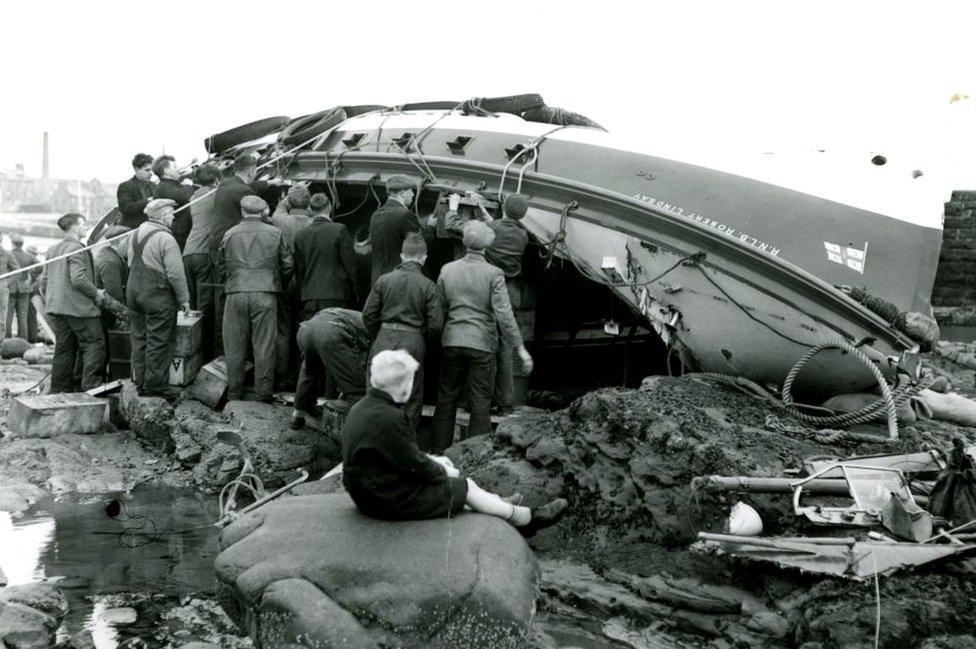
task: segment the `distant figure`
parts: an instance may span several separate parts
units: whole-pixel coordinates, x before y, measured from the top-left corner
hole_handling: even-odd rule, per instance
[[[427,244],[418,233],[411,233],[404,239],[401,255],[402,263],[394,270],[381,276],[374,285],[366,301],[363,312],[363,320],[372,340],[371,358],[386,350],[401,349],[407,351],[419,364],[413,383],[413,391],[403,408],[414,431],[418,431],[423,403],[423,375],[427,341],[437,342],[443,326],[443,315],[436,285],[424,273],[423,267],[427,256]],[[421,449],[429,449],[429,434],[419,441]]]
[[[193,186],[181,184],[179,171],[174,158],[168,155],[164,155],[155,159],[152,165],[153,172],[159,180],[154,189],[153,197],[173,200],[175,204],[175,210],[172,233],[181,251],[183,250],[192,225],[192,219],[190,211],[186,206],[195,190]]]
[[[511,307],[502,270],[486,261],[484,251],[493,243],[494,233],[488,225],[480,221],[470,221],[463,228],[463,242],[468,252],[464,257],[443,267],[437,282],[445,317],[445,324],[442,337],[443,355],[441,364],[437,404],[434,416],[431,447],[434,453],[442,453],[453,441],[457,407],[463,387],[467,387],[470,410],[470,420],[467,437],[490,433],[490,402],[493,389],[493,376],[499,335],[506,337],[513,348],[517,349],[526,373],[532,370],[532,359],[525,347]]]
[[[6,336],[9,304],[10,286],[18,279],[15,277],[4,280],[0,280],[0,312],[4,316],[0,321],[0,341]],[[20,269],[19,264],[11,253],[1,248],[0,249],[0,274]],[[0,243],[2,243],[2,234],[0,234]]]
[[[516,493],[506,499],[483,489],[470,478],[464,478],[448,458],[426,454],[419,449],[406,416],[399,406],[409,398],[418,363],[406,351],[388,351],[378,353],[371,362],[370,389],[367,395],[350,410],[342,429],[343,484],[359,510],[368,516],[383,520],[420,520],[459,515],[465,509],[502,518],[514,526],[525,536],[532,536],[539,530],[558,523],[569,505],[565,499],[556,499],[539,508],[521,506],[522,495]]]
[[[400,254],[403,241],[409,232],[419,232],[421,228],[418,218],[410,208],[415,196],[417,184],[412,178],[402,175],[393,175],[387,181],[386,186],[388,197],[386,203],[375,211],[370,220],[370,242],[372,261],[371,284],[375,283],[381,275],[394,269],[401,263]]]
[[[30,275],[27,271],[7,280],[7,284],[9,291],[9,302],[5,314],[6,337],[13,337],[12,326],[15,316],[17,324],[17,336],[32,342],[29,333],[29,313],[31,292],[30,283]],[[8,253],[19,268],[25,268],[37,262],[37,258],[23,250],[24,240],[19,234],[11,234],[12,251]],[[0,253],[0,273],[5,272],[2,268],[5,262],[2,258],[4,253]],[[9,260],[5,264],[10,267]]]
[[[129,274],[126,287],[126,299],[130,315],[131,375],[140,395],[173,398],[176,391],[169,386],[169,372],[174,350],[178,309],[189,310],[189,296],[184,269],[178,245],[170,230],[173,222],[175,202],[170,199],[154,199],[146,207],[147,222],[143,223],[129,239],[128,254]]]
[[[43,268],[36,268],[29,272],[30,280],[30,293],[31,299],[28,312],[28,341],[35,342],[39,341],[37,311],[32,297],[39,296],[41,291],[40,278],[43,272]],[[26,251],[32,258],[34,264],[39,260],[39,252],[36,246],[31,245],[26,247]]]
[[[332,207],[327,195],[319,193],[312,196],[310,201],[313,217],[310,225],[298,233],[295,244],[295,282],[302,304],[302,319],[306,320],[322,309],[332,307],[351,308],[357,304],[355,256],[352,239],[345,225],[333,222],[330,218]]]
[[[86,217],[76,213],[67,213],[58,220],[58,226],[65,233],[62,241],[50,248],[47,253],[48,260],[70,253],[76,253],[66,258],[50,262],[44,269],[41,281],[46,300],[46,316],[56,339],[51,378],[51,393],[73,392],[94,388],[102,383],[105,364],[105,345],[100,320],[100,310],[96,303],[104,292],[95,286],[94,262],[89,252],[77,252],[84,248],[81,241],[86,227]]]
[[[200,310],[203,315],[203,334],[202,351],[205,362],[216,356],[214,338],[216,329],[215,320],[217,293],[218,288],[211,251],[214,247],[212,239],[215,226],[214,201],[220,173],[214,165],[204,164],[195,170],[195,181],[200,186],[192,196],[190,202],[191,228],[183,250],[183,261],[187,278],[191,308]]]
[[[146,220],[144,209],[153,196],[155,186],[151,181],[153,172],[152,167],[153,157],[147,154],[139,153],[132,159],[132,166],[135,172],[132,178],[119,184],[117,191],[118,208],[121,213],[121,217],[118,223],[130,228],[136,228]]]
[[[276,357],[277,315],[278,296],[292,274],[292,253],[280,230],[264,220],[270,213],[268,203],[256,196],[245,196],[241,201],[242,221],[224,234],[219,247],[217,268],[225,278],[226,305],[223,315],[223,337],[227,374],[227,396],[229,400],[240,400],[243,396],[245,365],[249,351],[253,353],[255,400],[268,402],[272,400]]]
[[[517,319],[521,307],[522,311],[532,300],[532,286],[521,279],[522,259],[529,240],[528,234],[520,223],[528,208],[527,200],[520,194],[512,194],[506,198],[503,204],[503,217],[492,221],[488,224],[495,234],[494,242],[484,251],[487,261],[501,269],[505,276],[505,281],[511,305]],[[499,415],[509,414],[513,410],[515,401],[514,386],[514,369],[516,351],[511,345],[508,338],[502,336],[499,340],[493,397],[493,403]]]
[[[369,345],[369,338],[360,313],[345,308],[326,308],[301,324],[298,331],[298,340],[301,356],[301,367],[295,395],[292,428],[299,429],[303,427],[307,416],[314,416],[317,400],[324,392],[324,379],[327,372],[338,388],[344,401],[351,404],[359,400],[365,393],[365,363]]]

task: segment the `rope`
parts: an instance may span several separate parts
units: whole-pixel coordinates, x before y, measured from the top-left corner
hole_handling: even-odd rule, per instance
[[[747,378],[719,373],[698,373],[686,375],[716,380],[730,385],[753,396],[760,398],[788,412],[802,422],[824,428],[847,427],[875,420],[882,412],[886,415],[889,434],[888,440],[897,440],[898,434],[897,409],[927,386],[927,382],[908,383],[892,391],[881,372],[870,359],[853,345],[844,341],[833,341],[821,344],[809,350],[800,358],[787,375],[782,388],[781,400],[777,400],[758,384]],[[877,401],[856,411],[826,416],[810,415],[799,410],[793,400],[791,389],[796,377],[810,359],[826,349],[841,349],[859,360],[871,371],[881,390],[883,396]],[[837,435],[830,437],[833,433],[846,433],[846,431],[821,430],[820,434],[825,435],[827,440],[840,439]],[[870,441],[882,441],[869,435]]]
[[[509,168],[521,157],[529,152],[535,152],[542,142],[554,133],[566,127],[564,126],[559,126],[541,135],[525,146],[508,161],[503,169],[498,191],[499,196],[503,195],[505,181]],[[523,165],[523,174],[525,167],[529,164],[528,162]],[[521,187],[521,179],[518,186]]]
[[[37,268],[41,268],[54,262],[68,258],[79,253],[86,252],[132,235],[137,230],[133,229],[115,237],[103,239],[73,251],[0,275],[0,281]],[[319,138],[321,133],[277,155],[256,167],[261,169],[274,163],[297,150],[307,146]],[[201,201],[216,192],[216,187],[198,198],[174,210],[174,214],[182,211]]]

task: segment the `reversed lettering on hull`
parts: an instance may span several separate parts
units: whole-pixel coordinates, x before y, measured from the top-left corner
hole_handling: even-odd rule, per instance
[[[780,248],[761,240],[750,234],[737,230],[733,227],[695,212],[686,213],[684,207],[670,203],[642,193],[632,195],[637,200],[711,228],[730,237],[735,238],[751,246],[774,256],[779,256]]]

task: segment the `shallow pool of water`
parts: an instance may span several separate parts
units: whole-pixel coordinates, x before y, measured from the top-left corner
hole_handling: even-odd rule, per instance
[[[120,593],[156,593],[176,598],[214,589],[213,561],[217,553],[217,528],[212,525],[218,518],[217,500],[189,489],[146,487],[127,494],[74,495],[42,501],[21,518],[12,520],[5,512],[0,512],[0,565],[11,585],[45,579],[58,579],[71,607],[59,635],[64,638],[86,629],[92,630],[97,649],[114,649],[119,642],[120,632],[108,618],[108,595]],[[107,515],[106,506],[113,501],[119,501],[118,513],[114,518]]]

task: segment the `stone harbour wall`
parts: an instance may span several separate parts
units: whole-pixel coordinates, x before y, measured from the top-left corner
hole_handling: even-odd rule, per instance
[[[938,270],[933,290],[932,303],[934,307],[959,307],[976,306],[976,191],[959,191],[952,192],[950,201],[945,204],[943,241]]]

